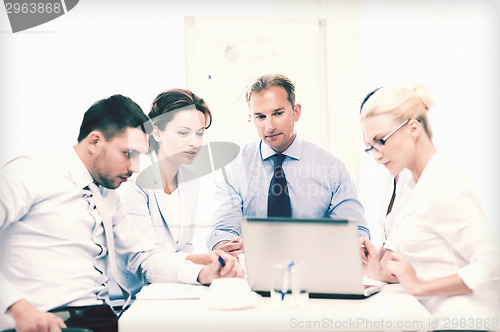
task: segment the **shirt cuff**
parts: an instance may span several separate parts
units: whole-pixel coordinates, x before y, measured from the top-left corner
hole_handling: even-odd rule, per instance
[[[24,296],[14,288],[14,286],[10,283],[1,275],[0,276],[0,314],[5,314],[8,308],[15,303],[24,298]]]
[[[178,278],[179,282],[191,284],[199,284],[198,279],[199,274],[201,270],[205,267],[205,265],[195,264],[193,262],[186,260],[180,267],[178,275]]]
[[[181,257],[182,259],[186,259],[186,257],[190,254],[184,251],[178,251],[180,252],[176,252],[177,257]]]
[[[365,237],[369,239],[370,239],[370,233],[368,228],[364,226],[358,225],[358,229],[359,237]]]
[[[466,286],[473,290],[479,286],[486,282],[490,279],[486,272],[482,269],[478,269],[474,264],[469,264],[458,271],[457,273],[464,282]]]
[[[146,283],[167,283],[171,282],[190,283],[196,284],[199,272],[203,267],[203,265],[198,266],[191,261],[186,260],[187,253],[170,253],[162,250],[151,256],[141,264],[142,270],[144,274]]]
[[[227,232],[219,230],[215,230],[210,236],[209,241],[209,248],[207,248],[211,251],[215,245],[222,241],[231,241],[237,237],[239,235],[229,232]]]

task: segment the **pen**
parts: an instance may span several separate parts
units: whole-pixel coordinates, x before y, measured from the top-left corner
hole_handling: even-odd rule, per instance
[[[218,256],[218,260],[221,265],[222,269],[224,267],[226,263],[225,263],[224,259],[220,256]]]

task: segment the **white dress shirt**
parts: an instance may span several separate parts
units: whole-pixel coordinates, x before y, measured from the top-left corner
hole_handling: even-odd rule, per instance
[[[403,254],[408,258],[415,270],[419,279],[427,281],[457,273],[468,287],[474,291],[472,293],[454,296],[431,296],[419,298],[431,313],[439,317],[495,317],[499,312],[499,290],[500,274],[498,236],[490,227],[474,192],[471,182],[453,166],[451,162],[440,153],[436,153],[427,164],[417,183],[410,181],[405,182],[410,193],[396,198],[399,208],[393,212],[394,223],[384,247]]]
[[[9,306],[21,299],[25,298],[38,309],[44,311],[64,305],[86,305],[102,303],[107,300],[107,277],[105,273],[106,246],[101,219],[89,191],[83,189],[94,180],[72,147],[59,157],[38,159],[23,157],[16,158],[0,169],[0,329],[13,327],[13,320],[5,313]],[[148,282],[158,282],[177,281],[195,283],[202,267],[186,260],[184,255],[177,255],[161,250],[139,232],[132,221],[122,210],[117,192],[100,187],[105,202],[113,221],[113,229],[117,255],[126,261],[129,269]]]
[[[398,176],[398,180],[396,184],[395,192],[396,196],[390,213],[386,214],[394,191],[394,176],[389,174],[386,180],[382,196],[382,208],[380,209],[379,220],[382,236],[382,242],[385,243],[389,234],[392,232],[393,225],[400,209],[404,207],[404,203],[408,200],[408,195],[411,195],[414,184],[411,171],[405,168]]]
[[[174,243],[178,243],[179,239],[180,230],[179,209],[179,190],[177,189],[170,194],[165,194],[164,198],[165,206],[167,212],[165,218],[166,220],[170,220],[168,226]]]

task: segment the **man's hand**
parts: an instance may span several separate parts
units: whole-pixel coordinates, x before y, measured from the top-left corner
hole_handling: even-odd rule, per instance
[[[213,261],[218,259],[218,255],[219,256],[224,253],[222,250],[213,250],[212,252],[206,253],[193,254],[189,254],[186,256],[186,260],[189,260],[196,264],[204,265],[208,265],[212,263]]]
[[[231,241],[222,241],[218,243],[214,246],[213,250],[221,250],[235,257],[236,257],[240,254],[243,253],[243,244],[242,240],[240,236],[237,237]]]
[[[212,262],[204,267],[200,272],[198,276],[198,281],[202,284],[210,284],[214,279],[221,278],[235,278],[233,277],[243,278],[245,274],[244,271],[240,265],[238,259],[224,252],[220,251],[214,251],[210,253]],[[219,260],[219,255],[224,261],[224,266],[222,266]]]
[[[39,311],[31,303],[24,299],[23,299],[10,306],[6,313],[15,320],[16,326],[16,331],[21,332],[29,332],[33,331],[42,332],[60,332],[61,328],[65,328],[67,327],[62,319],[51,313]]]

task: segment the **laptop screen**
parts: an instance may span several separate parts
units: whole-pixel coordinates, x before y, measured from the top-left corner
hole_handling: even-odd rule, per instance
[[[250,286],[254,291],[263,292],[269,292],[271,285],[271,264],[293,261],[300,265],[301,286],[311,294],[363,294],[364,290],[359,240],[356,222],[346,219],[333,219],[329,218],[315,219],[304,219],[276,218],[243,218],[241,225],[245,256],[245,262]]]

